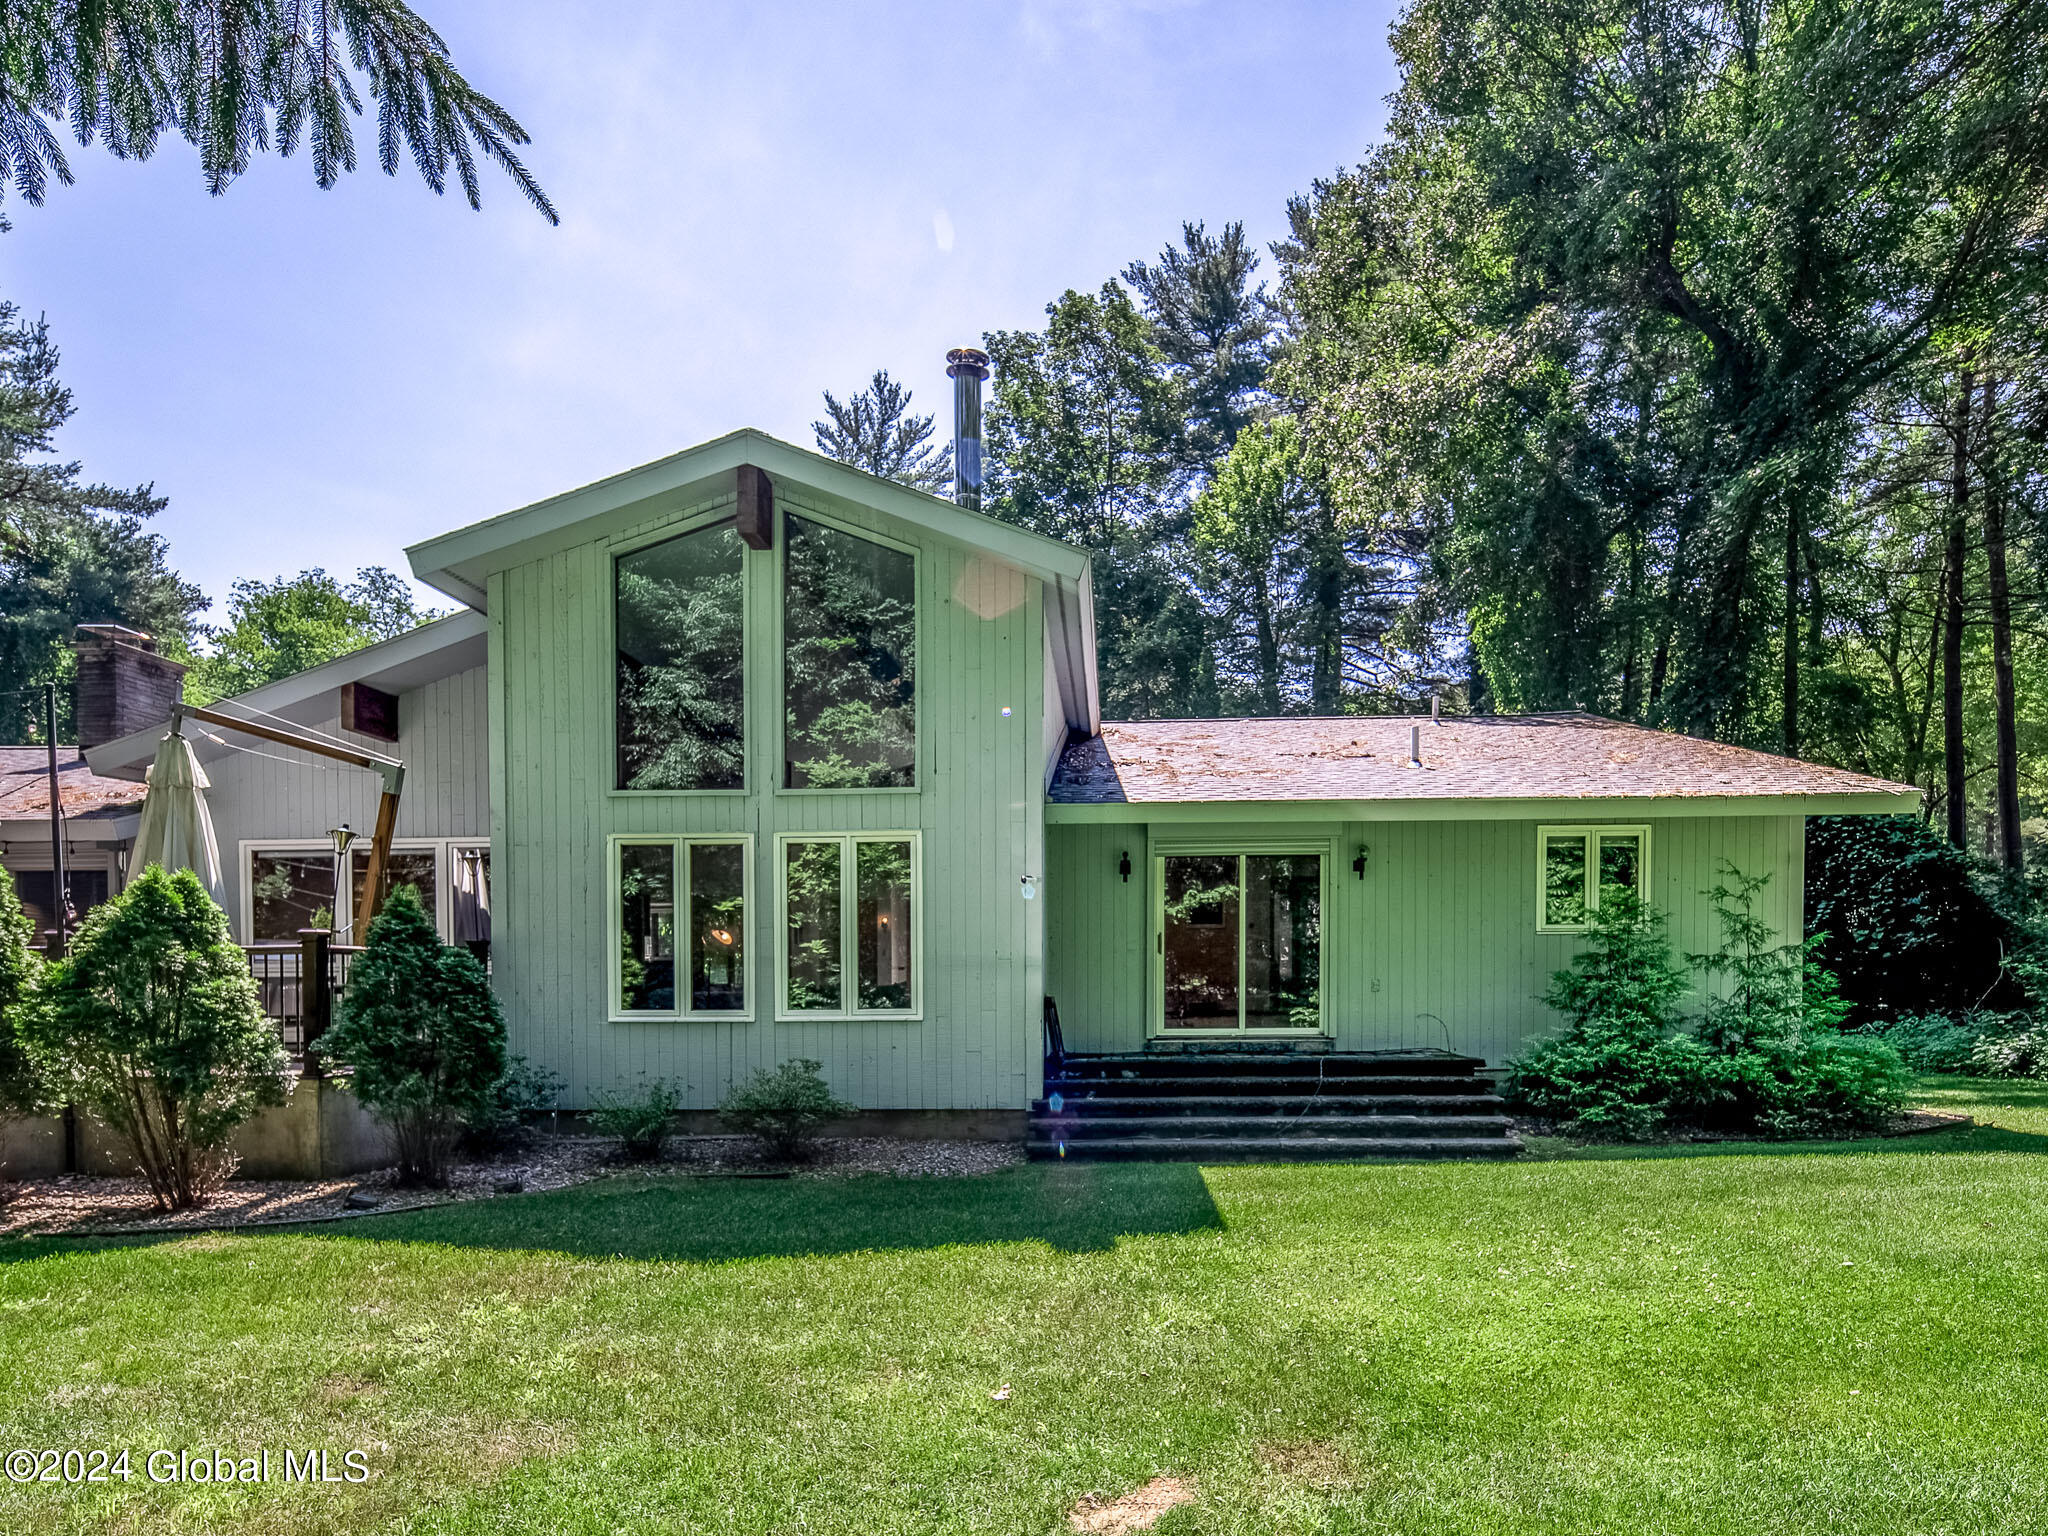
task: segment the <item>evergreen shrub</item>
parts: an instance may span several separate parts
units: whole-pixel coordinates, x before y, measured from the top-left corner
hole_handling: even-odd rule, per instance
[[[401,1183],[445,1185],[455,1142],[470,1118],[490,1114],[493,1093],[506,1067],[504,1021],[484,970],[465,948],[443,945],[414,888],[404,885],[393,892],[374,921],[336,1010],[337,1022],[319,1044],[321,1058],[349,1070],[348,1085],[393,1134]]]
[[[65,957],[43,967],[16,1027],[54,1097],[90,1109],[127,1146],[160,1209],[187,1209],[202,1203],[235,1165],[228,1143],[235,1129],[265,1106],[282,1104],[291,1082],[282,1043],[262,1010],[244,952],[231,941],[227,919],[191,871],[169,873],[152,864],[123,891],[88,915]]]

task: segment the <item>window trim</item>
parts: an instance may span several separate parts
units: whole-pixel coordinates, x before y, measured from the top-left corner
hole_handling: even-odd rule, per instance
[[[1267,1030],[1240,1027],[1217,1029],[1167,1028],[1165,1022],[1165,971],[1163,958],[1165,863],[1166,857],[1315,855],[1319,861],[1319,900],[1323,925],[1323,951],[1318,963],[1328,962],[1336,840],[1327,838],[1254,837],[1250,838],[1164,837],[1150,839],[1149,935],[1154,941],[1148,956],[1147,1039],[1312,1039],[1332,1036],[1327,970],[1318,989],[1318,1023],[1314,1030],[1295,1028]],[[1239,952],[1241,967],[1246,922],[1240,895]],[[1243,988],[1240,984],[1239,1017],[1244,1018]]]
[[[1537,827],[1535,864],[1536,932],[1546,934],[1581,934],[1591,931],[1599,902],[1597,841],[1600,837],[1610,835],[1633,835],[1639,838],[1639,895],[1647,902],[1652,878],[1652,836],[1649,824],[1542,824]],[[1585,852],[1587,921],[1575,924],[1554,924],[1546,921],[1547,880],[1545,866],[1549,839],[1567,836],[1581,837]]]
[[[756,919],[754,838],[752,833],[707,833],[673,834],[622,833],[609,836],[604,894],[607,905],[606,1017],[611,1024],[671,1023],[710,1023],[753,1024],[758,1016],[754,935],[759,931]],[[742,985],[748,1006],[741,1010],[698,1010],[683,1005],[670,1010],[621,1010],[623,919],[619,895],[622,849],[631,846],[668,846],[674,855],[679,907],[687,905],[689,886],[688,848],[699,845],[742,846],[744,871],[742,932],[747,938],[742,961]],[[689,995],[681,980],[684,955],[680,942],[682,923],[678,921],[678,1000]],[[700,791],[655,791],[659,793],[705,793]]]
[[[787,516],[791,513],[804,520],[908,556],[913,564],[913,641],[917,666],[921,668],[928,648],[923,552],[918,546],[804,504],[788,504],[779,493],[776,498],[773,561],[773,760],[769,766],[772,794],[789,796],[910,795],[920,794],[932,773],[921,681],[914,681],[913,783],[909,785],[846,787],[818,786],[792,787],[787,784],[787,668],[785,640]]]
[[[253,857],[258,853],[300,853],[315,851],[333,855],[332,838],[243,838],[236,844],[240,885],[237,918],[245,944],[290,942],[282,940],[256,940],[253,935]],[[435,851],[435,908],[433,915],[436,931],[445,943],[452,924],[452,892],[448,881],[452,847],[492,848],[492,839],[469,834],[434,837],[394,838],[391,853]],[[359,849],[366,857],[371,839],[360,833],[351,848],[351,858]],[[351,933],[350,944],[360,946],[365,935]]]
[[[750,792],[755,766],[753,676],[749,641],[757,622],[751,549],[741,542],[742,633],[741,638],[742,697],[742,783],[735,788],[628,788],[618,785],[618,561],[683,536],[736,523],[737,503],[729,498],[714,506],[689,509],[671,523],[616,539],[605,547],[606,577],[603,585],[606,734],[604,738],[605,764],[602,777],[606,796],[632,800],[666,797],[718,799],[742,797]]]
[[[922,1022],[925,996],[924,912],[920,831],[907,830],[795,831],[777,833],[774,845],[776,902],[771,917],[775,927],[774,1019],[777,1023],[860,1022],[879,1021]],[[845,1007],[848,997],[857,997],[857,866],[856,845],[863,842],[908,843],[910,848],[911,952],[911,1008],[900,1010],[871,1010]],[[837,1011],[787,1009],[788,932],[787,845],[794,843],[838,843],[841,848],[841,1009]]]

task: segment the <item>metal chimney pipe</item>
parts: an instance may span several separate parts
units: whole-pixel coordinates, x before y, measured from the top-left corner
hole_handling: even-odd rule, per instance
[[[955,430],[954,447],[954,501],[971,510],[980,510],[983,473],[981,387],[990,374],[988,354],[977,347],[961,347],[947,352],[948,374],[954,381]]]
[[[1420,769],[1423,765],[1420,756],[1420,744],[1421,734],[1419,724],[1411,725],[1411,742],[1410,759],[1407,766]]]

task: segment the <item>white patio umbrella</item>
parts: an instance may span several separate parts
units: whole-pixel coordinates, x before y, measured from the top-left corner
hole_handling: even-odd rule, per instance
[[[131,860],[134,873],[154,862],[169,871],[192,869],[217,904],[226,905],[217,841],[203,792],[210,786],[188,740],[176,728],[163,740],[147,778],[148,786]]]

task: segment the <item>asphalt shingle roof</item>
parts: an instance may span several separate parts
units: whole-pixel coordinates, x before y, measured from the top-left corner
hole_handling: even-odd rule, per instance
[[[143,783],[98,776],[87,766],[76,746],[59,745],[59,786],[66,818],[120,816],[138,808],[147,789]],[[48,747],[38,746],[0,746],[0,822],[48,818],[49,810]]]
[[[1504,798],[1569,799],[1897,794],[1908,809],[1912,787],[1824,766],[1576,712],[1509,716],[1447,716],[1439,723],[1413,716],[1187,720],[1104,723],[1100,735],[1066,748],[1047,798],[1056,805],[1253,801]],[[1408,767],[1411,726],[1421,726],[1421,769]]]

